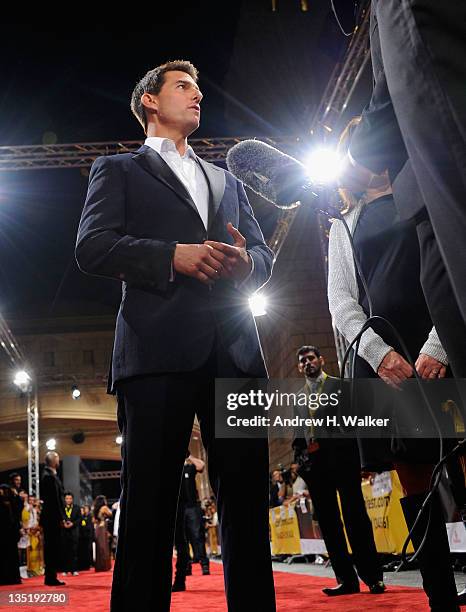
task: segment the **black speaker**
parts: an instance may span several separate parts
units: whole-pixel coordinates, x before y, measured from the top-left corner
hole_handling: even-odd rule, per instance
[[[75,444],[80,444],[84,442],[85,440],[85,436],[84,432],[80,431],[73,434],[71,438],[72,440]]]

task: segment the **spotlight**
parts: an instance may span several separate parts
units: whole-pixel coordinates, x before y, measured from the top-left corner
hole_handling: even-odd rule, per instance
[[[120,435],[118,435],[115,440],[115,442],[119,445],[121,445],[123,441],[123,437]]]
[[[76,385],[73,385],[71,390],[72,396],[72,397],[74,400],[78,400],[80,398],[81,394],[80,390],[79,389]]]
[[[14,383],[23,393],[29,390],[31,386],[31,377],[26,371],[22,370],[23,371],[18,371],[15,375],[14,379]]]
[[[337,179],[341,169],[341,165],[342,161],[340,156],[332,149],[322,148],[319,147],[312,151],[304,161],[309,177],[313,183],[320,184],[325,184],[333,182]]]
[[[249,298],[249,305],[251,309],[253,316],[256,317],[262,316],[267,314],[266,308],[267,301],[264,295],[255,294]]]
[[[51,438],[46,441],[46,446],[49,451],[53,451],[56,450],[56,440],[55,438]]]

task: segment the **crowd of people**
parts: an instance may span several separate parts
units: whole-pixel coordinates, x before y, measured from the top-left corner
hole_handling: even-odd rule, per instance
[[[96,572],[110,570],[115,547],[114,525],[118,518],[118,501],[110,508],[105,497],[101,495],[97,496],[91,506],[75,504],[73,493],[67,491],[56,499],[60,518],[58,522],[58,538],[50,538],[47,517],[50,513],[50,499],[45,486],[43,500],[28,494],[23,487],[21,475],[17,473],[12,473],[7,484],[0,485],[0,540],[2,544],[2,555],[0,555],[0,584],[21,584],[23,580],[36,576],[46,575],[47,583],[47,535],[49,535],[48,544],[55,546],[56,570],[64,575],[77,576],[80,571],[88,570],[94,567]]]

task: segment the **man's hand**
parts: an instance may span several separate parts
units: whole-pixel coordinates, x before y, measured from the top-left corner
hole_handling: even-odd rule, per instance
[[[217,252],[214,258],[214,248],[206,243],[204,244],[177,244],[175,250],[173,261],[173,267],[177,273],[192,277],[206,284],[211,284],[220,278],[223,268],[222,260],[226,260],[226,256]]]
[[[246,240],[238,230],[229,222],[227,225],[227,231],[233,237],[234,245],[229,245],[225,243],[213,241],[206,241],[204,244],[214,249],[213,256],[222,266],[221,277],[236,280],[234,281],[241,282],[247,278],[251,271],[252,264],[251,259],[246,250]]]
[[[426,379],[444,378],[446,374],[446,366],[434,358],[428,355],[421,353],[415,363],[417,373],[418,373],[421,378]]]
[[[394,388],[399,389],[399,386],[403,380],[410,378],[413,374],[413,369],[405,359],[399,354],[392,349],[384,358],[379,366],[377,372],[381,379]]]

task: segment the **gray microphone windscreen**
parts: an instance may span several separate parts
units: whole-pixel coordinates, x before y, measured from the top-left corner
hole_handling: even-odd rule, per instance
[[[233,175],[259,195],[281,208],[293,208],[302,195],[304,187],[308,184],[309,180],[304,166],[296,159],[263,142],[256,140],[245,140],[230,148],[226,160],[228,168]]]

